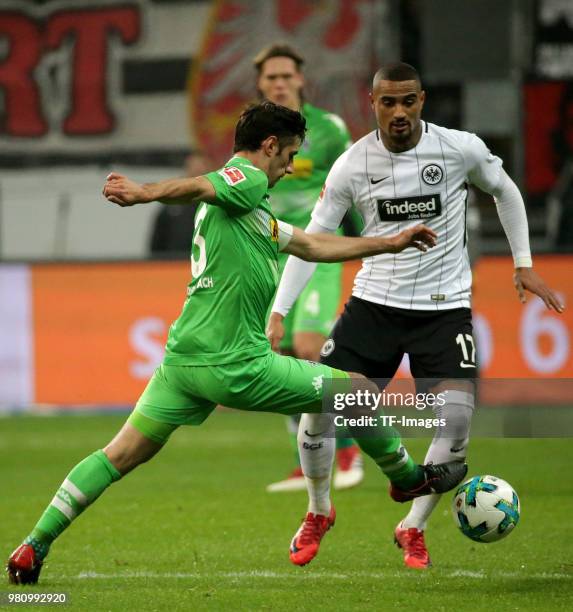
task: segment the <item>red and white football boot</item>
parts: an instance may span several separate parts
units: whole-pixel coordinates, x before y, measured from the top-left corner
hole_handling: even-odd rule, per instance
[[[335,523],[336,513],[333,505],[328,516],[308,512],[302,524],[295,534],[291,542],[290,549],[290,559],[292,563],[299,566],[303,566],[309,563],[318,553],[321,540],[325,534]]]

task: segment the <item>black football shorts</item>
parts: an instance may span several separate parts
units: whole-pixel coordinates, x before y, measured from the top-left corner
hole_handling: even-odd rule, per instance
[[[391,379],[395,374],[405,353],[409,354],[411,375],[416,379],[456,379],[475,380],[477,373],[476,352],[472,329],[471,309],[467,308],[435,311],[408,310],[379,305],[353,296],[346,305],[344,311],[321,350],[321,362],[335,368],[360,373],[371,379],[380,379],[380,386],[386,386],[382,381]]]

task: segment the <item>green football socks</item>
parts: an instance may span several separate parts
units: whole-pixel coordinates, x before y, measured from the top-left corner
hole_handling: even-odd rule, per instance
[[[121,475],[111,463],[102,450],[97,450],[75,466],[65,479],[29,536],[23,542],[32,545],[38,558],[42,560],[47,554],[51,544],[87,506],[94,502],[109,485],[120,479]]]
[[[421,466],[415,463],[402,444],[398,433],[389,428],[396,435],[381,435],[374,437],[359,437],[355,438],[362,451],[371,457],[391,482],[401,489],[410,489],[421,483],[424,479],[424,472]]]

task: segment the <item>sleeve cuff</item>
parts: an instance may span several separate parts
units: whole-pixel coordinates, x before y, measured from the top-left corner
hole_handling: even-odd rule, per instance
[[[514,260],[514,267],[517,268],[529,268],[533,267],[532,258],[531,256],[523,256],[521,257],[516,257]]]
[[[277,313],[284,317],[288,315],[289,310],[274,304],[271,308],[271,313]]]
[[[203,175],[201,175],[211,183],[215,191],[216,202],[220,200],[221,194],[226,192],[226,185],[223,179],[219,176],[217,172],[211,172]]]
[[[282,221],[278,220],[278,224],[279,236],[278,234],[279,251],[283,251],[288,245],[292,239],[294,230],[292,225]]]

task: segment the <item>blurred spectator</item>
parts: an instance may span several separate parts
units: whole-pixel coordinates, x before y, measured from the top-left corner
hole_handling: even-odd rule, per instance
[[[150,251],[152,256],[160,258],[179,257],[188,257],[194,229],[194,219],[198,205],[194,203],[187,205],[162,205],[154,221],[150,241]],[[184,167],[186,176],[193,177],[208,173],[215,168],[214,164],[207,154],[202,151],[198,150],[186,156]]]

